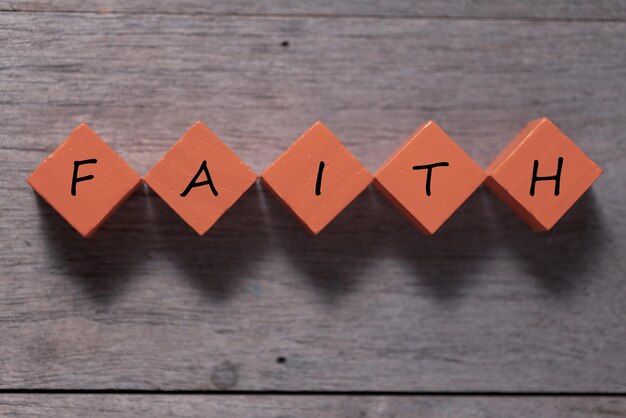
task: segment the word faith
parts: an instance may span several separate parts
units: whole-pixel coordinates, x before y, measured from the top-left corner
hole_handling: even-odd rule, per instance
[[[544,231],[550,230],[602,173],[600,168],[547,118],[540,118],[529,123],[484,171],[433,120],[422,124],[388,159],[374,174],[370,173],[322,122],[315,123],[264,171],[258,176],[201,121],[193,125],[147,174],[142,178],[86,124],[79,125],[70,135],[28,178],[29,185],[83,236],[89,238],[143,181],[200,235],[204,235],[258,178],[299,220],[313,234],[319,233],[371,183],[423,233],[434,234],[483,182],[535,230]]]

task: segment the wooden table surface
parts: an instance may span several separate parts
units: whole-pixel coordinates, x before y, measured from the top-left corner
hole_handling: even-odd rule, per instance
[[[68,0],[56,1],[0,1],[0,414],[55,416],[363,416],[626,416],[626,303],[626,190],[626,2],[621,0],[529,2],[421,1],[205,1]],[[318,237],[310,237],[284,207],[260,185],[252,188],[205,237],[199,237],[153,193],[140,188],[90,241],[83,239],[26,185],[26,178],[80,122],[88,122],[139,174],[144,174],[196,120],[202,120],[259,173],[315,121],[323,120],[369,170],[375,170],[420,123],[432,117],[484,168],[529,119],[547,115],[606,172],[550,233],[535,234],[489,191],[481,187],[433,238],[420,235],[376,190],[368,189]]]

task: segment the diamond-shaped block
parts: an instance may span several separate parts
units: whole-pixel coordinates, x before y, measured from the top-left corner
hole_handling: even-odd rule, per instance
[[[485,173],[434,121],[427,121],[416,130],[376,172],[374,182],[375,187],[380,191],[424,234],[433,234],[462,204],[480,185],[485,179]]]
[[[230,208],[257,179],[257,175],[225,144],[206,126],[201,122],[197,122],[183,136],[144,177],[144,182],[200,235],[205,234],[226,211]]]
[[[487,185],[535,230],[543,231],[550,230],[603,172],[598,166],[548,119],[544,117],[530,122],[487,168]]]
[[[140,176],[99,137],[88,125],[83,123],[78,126],[70,135],[28,178],[28,184],[45,200],[52,206],[84,237],[90,237],[97,229],[123,202],[141,182]]]
[[[261,174],[262,181],[293,213],[312,234],[317,234],[330,222],[372,182],[372,176],[362,164],[356,159],[324,124],[317,122],[294,143]]]

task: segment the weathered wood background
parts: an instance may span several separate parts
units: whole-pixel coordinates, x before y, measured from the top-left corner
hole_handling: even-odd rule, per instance
[[[80,395],[74,391],[244,391],[460,393],[626,393],[625,133],[626,129],[626,1],[525,2],[421,1],[197,1],[18,1],[0,0],[0,392],[0,413],[60,415],[138,414],[301,416],[415,415],[458,416],[460,411],[469,415],[574,416],[626,414],[622,398],[562,398],[292,397],[200,396]],[[550,233],[536,235],[488,191],[480,189],[434,237],[422,237],[374,190],[366,191],[319,236],[312,239],[274,198],[260,186],[252,189],[201,239],[155,195],[142,188],[89,240],[82,239],[25,184],[26,176],[82,121],[87,122],[130,164],[143,175],[196,120],[203,120],[258,173],[317,119],[323,120],[372,171],[425,119],[434,118],[484,167],[529,119],[547,115],[603,168],[606,173]],[[55,394],[17,393],[41,390],[54,390]]]
[[[6,416],[21,416],[50,418],[118,417],[156,416],[179,417],[224,417],[243,418],[247,417],[270,418],[295,417],[299,418],[376,417],[436,417],[440,418],[517,416],[522,417],[545,418],[563,417],[572,418],[587,418],[591,416],[612,417],[622,417],[626,406],[625,400],[620,398],[534,397],[475,397],[471,398],[442,396],[323,396],[286,396],[234,395],[230,396],[184,395],[131,395],[87,394],[79,395],[22,394],[18,395],[0,395],[0,413]]]

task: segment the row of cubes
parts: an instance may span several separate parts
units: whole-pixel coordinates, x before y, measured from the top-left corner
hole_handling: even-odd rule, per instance
[[[547,118],[541,118],[530,122],[484,171],[432,120],[420,126],[373,175],[359,162],[324,124],[317,122],[298,139],[260,175],[261,180],[291,211],[312,234],[318,234],[372,182],[422,233],[433,234],[483,182],[501,198],[535,230],[549,230],[602,173],[601,169]],[[71,134],[28,178],[28,183],[82,235],[88,238],[114,212],[142,181],[141,177],[86,124],[81,124]],[[200,235],[205,234],[257,179],[257,175],[202,122],[197,122],[144,177],[143,181]]]

